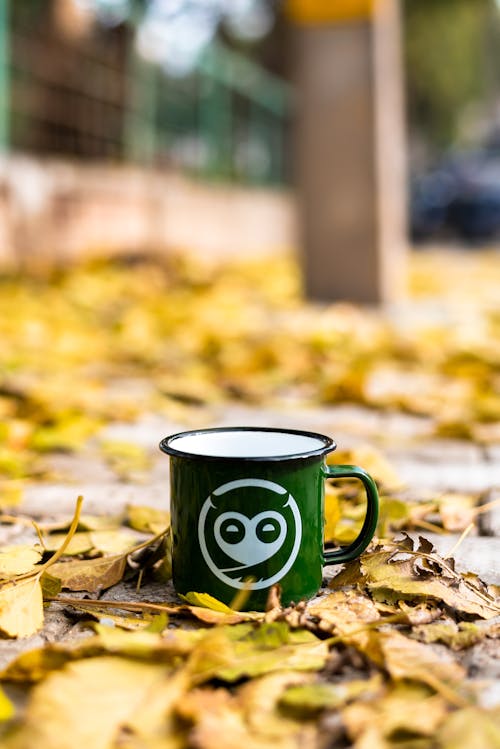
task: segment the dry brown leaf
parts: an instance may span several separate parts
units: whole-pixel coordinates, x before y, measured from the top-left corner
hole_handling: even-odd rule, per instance
[[[342,709],[342,717],[350,737],[356,740],[355,746],[370,747],[373,740],[375,745],[392,746],[392,742],[386,745],[384,742],[400,734],[419,737],[433,736],[446,717],[448,710],[447,702],[439,695],[434,694],[422,684],[400,683],[391,688],[381,699],[354,703]]]
[[[94,550],[104,555],[113,555],[129,553],[137,544],[137,536],[131,533],[125,528],[120,529],[98,530],[89,532],[89,536]]]
[[[200,749],[234,749],[239,746],[251,749],[295,749],[299,746],[305,749],[316,749],[315,731],[309,731],[299,728],[293,733],[285,732],[280,735],[270,735],[262,734],[247,724],[238,697],[221,689],[215,690],[199,689],[187,694],[178,707],[178,711],[183,720],[189,721],[192,725],[188,738],[188,745]]]
[[[292,671],[280,671],[250,680],[238,689],[238,701],[247,724],[252,730],[259,734],[279,739],[288,734],[296,734],[300,732],[301,727],[290,713],[286,717],[277,711],[277,706],[286,690],[290,687],[311,683],[314,674]]]
[[[364,555],[361,559],[361,571],[364,576],[364,583],[371,592],[378,593],[381,598],[404,598],[414,601],[431,598],[443,602],[452,609],[487,619],[497,616],[500,612],[498,603],[489,594],[485,585],[481,586],[480,581],[470,579],[466,576],[455,573],[450,560],[444,560],[433,552],[430,544],[413,552],[412,546],[397,543],[387,551],[383,550]]]
[[[443,683],[458,686],[463,682],[466,673],[463,667],[447,652],[443,650],[435,650],[421,643],[411,639],[396,631],[376,633],[384,658],[384,666],[394,680],[412,680],[422,682],[436,689],[439,684]]]
[[[317,617],[334,630],[349,631],[354,624],[357,629],[361,623],[379,621],[381,617],[377,608],[369,597],[359,592],[352,590],[343,591],[339,590],[318,599],[307,607],[308,614]]]
[[[60,580],[63,589],[77,591],[98,592],[114,585],[122,579],[126,568],[126,555],[118,554],[107,557],[87,560],[73,560],[66,562],[58,562],[51,567],[51,574]]]

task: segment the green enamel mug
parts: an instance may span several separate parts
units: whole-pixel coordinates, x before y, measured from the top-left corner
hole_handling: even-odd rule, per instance
[[[249,591],[245,609],[264,610],[271,586],[278,583],[281,588],[281,600],[284,605],[306,599],[316,594],[321,585],[324,565],[344,563],[357,557],[366,549],[375,531],[378,515],[378,494],[374,479],[360,467],[349,465],[326,465],[325,457],[337,447],[331,438],[314,432],[256,427],[230,427],[198,430],[174,434],[160,441],[160,449],[170,456],[170,468],[173,583],[177,592],[183,594],[192,591],[208,593],[229,606],[241,589]],[[363,482],[367,497],[366,515],[359,535],[350,545],[333,550],[324,550],[324,480],[355,477]]]

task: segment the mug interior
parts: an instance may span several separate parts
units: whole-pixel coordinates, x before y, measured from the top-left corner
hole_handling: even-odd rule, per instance
[[[335,448],[334,441],[324,435],[294,430],[266,429],[237,427],[231,428],[211,429],[177,434],[163,440],[161,444],[161,449],[170,454],[216,458],[272,459],[325,454]]]

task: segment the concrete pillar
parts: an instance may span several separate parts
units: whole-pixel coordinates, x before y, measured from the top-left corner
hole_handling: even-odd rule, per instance
[[[295,80],[298,93],[296,119],[296,182],[298,190],[305,290],[310,298],[320,300],[346,300],[367,304],[379,304],[401,297],[404,289],[406,203],[405,150],[400,43],[400,24],[398,0],[336,0],[328,3],[321,0],[295,0],[290,7],[293,23]]]

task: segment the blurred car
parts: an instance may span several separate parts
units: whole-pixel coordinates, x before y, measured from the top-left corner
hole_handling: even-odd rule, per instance
[[[434,169],[413,179],[410,188],[410,224],[411,236],[416,241],[453,235],[471,243],[493,239],[500,236],[500,145],[497,139],[493,140],[483,148],[475,151],[455,153],[445,159]]]

